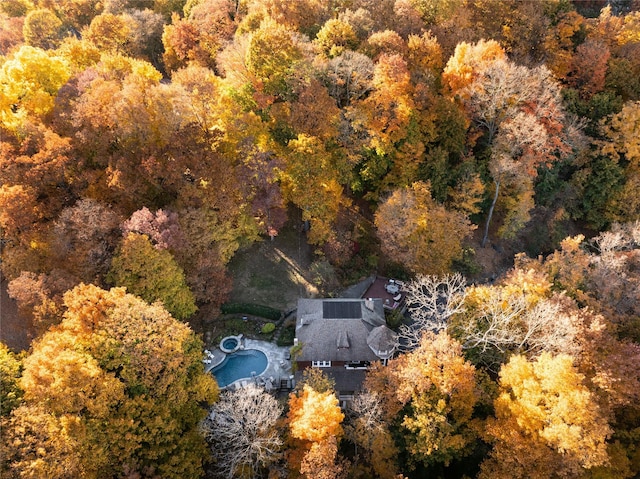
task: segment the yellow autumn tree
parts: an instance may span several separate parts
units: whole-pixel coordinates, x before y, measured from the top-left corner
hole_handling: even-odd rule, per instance
[[[338,399],[333,391],[318,392],[306,383],[301,392],[291,394],[289,401],[289,412],[288,416],[289,430],[291,437],[298,441],[296,449],[303,453],[299,464],[300,472],[309,477],[328,479],[336,478],[341,468],[336,462],[337,450],[337,443],[343,434],[342,423],[344,416],[338,403]],[[292,463],[297,467],[295,458]],[[291,457],[296,458],[295,453]]]
[[[333,230],[333,224],[336,220],[341,206],[348,204],[348,200],[343,193],[343,188],[339,180],[340,166],[337,159],[330,152],[325,149],[324,145],[318,138],[300,134],[297,138],[289,142],[286,154],[286,166],[281,175],[281,181],[283,196],[302,210],[302,219],[311,222],[311,229],[309,233],[309,241],[314,244],[322,244],[331,237]]]
[[[320,442],[331,436],[338,437],[342,435],[342,428],[341,423],[344,417],[339,407],[337,398],[333,392],[328,391],[323,393],[318,392],[305,384],[300,395],[292,395],[289,400],[290,411],[289,416],[291,435],[298,439],[313,442]]]
[[[581,476],[588,469],[607,463],[606,440],[611,431],[591,393],[584,384],[584,378],[575,368],[572,357],[564,354],[555,356],[544,352],[536,361],[530,361],[522,356],[515,356],[501,369],[499,382],[500,392],[494,403],[496,417],[489,421],[486,430],[487,439],[495,445],[489,457],[482,465],[480,479],[497,478],[559,478]]]
[[[41,118],[52,110],[58,91],[67,81],[71,74],[70,70],[65,59],[45,51],[39,48],[30,46],[23,46],[9,57],[0,67],[0,125],[10,130],[14,131],[20,128],[28,118]]]
[[[463,310],[454,316],[449,326],[449,331],[467,348],[469,357],[477,364],[482,364],[496,371],[513,354],[522,354],[529,358],[535,358],[544,352],[576,354],[580,351],[578,337],[581,326],[581,320],[575,312],[575,303],[563,293],[553,292],[551,284],[544,273],[534,268],[523,269],[515,268],[498,284],[473,286],[467,289]]]
[[[199,477],[202,473],[202,462],[206,454],[206,446],[198,425],[207,412],[200,405],[216,401],[217,387],[212,376],[205,373],[202,363],[202,343],[187,326],[173,318],[159,305],[152,306],[118,288],[106,291],[92,285],[80,285],[65,294],[66,311],[62,322],[34,343],[31,354],[24,360],[24,371],[20,384],[24,392],[24,399],[3,425],[2,455],[11,477],[54,477],[63,478],[86,477]]]
[[[476,368],[462,357],[462,345],[443,331],[438,334],[430,332],[424,333],[419,348],[390,361],[387,367],[375,369],[367,378],[367,386],[381,397],[384,414],[389,422],[399,415],[407,449],[412,461],[430,465],[438,463],[448,465],[451,460],[461,457],[470,450],[476,438],[476,431],[472,417],[474,408],[481,398],[476,382]]]

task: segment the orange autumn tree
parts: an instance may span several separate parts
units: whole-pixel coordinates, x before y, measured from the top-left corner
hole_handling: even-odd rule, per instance
[[[497,60],[505,59],[506,55],[503,48],[494,40],[481,40],[474,44],[470,44],[463,42],[457,45],[453,56],[449,59],[443,72],[443,82],[454,94],[457,93],[472,83],[478,77],[482,74],[485,68]]]
[[[611,430],[593,396],[584,383],[584,376],[579,373],[573,363],[573,358],[565,354],[554,356],[546,352],[533,362],[522,356],[514,356],[500,371],[500,393],[494,403],[495,419],[489,421],[486,430],[487,439],[495,445],[489,457],[482,465],[480,479],[497,478],[537,478],[582,477],[588,469],[607,463],[608,458],[605,441]]]
[[[79,285],[64,296],[66,311],[61,323],[47,332],[33,344],[31,353],[25,360],[20,386],[24,391],[23,401],[3,425],[2,455],[13,477],[141,477],[200,477],[207,448],[198,426],[207,412],[200,406],[213,402],[217,396],[217,386],[212,376],[205,373],[202,363],[202,343],[187,326],[173,318],[159,305],[150,306],[119,287],[106,291],[92,285]]]
[[[449,271],[453,261],[462,255],[464,241],[471,233],[474,227],[463,213],[447,209],[432,199],[429,183],[417,182],[410,187],[395,190],[380,206],[375,216],[375,223],[383,251],[393,260],[401,263],[415,273],[424,274],[442,274]]]
[[[337,451],[337,444],[343,433],[342,422],[345,416],[340,409],[336,395],[332,390],[320,392],[312,388],[309,384],[305,384],[298,394],[291,394],[289,401],[289,411],[288,418],[290,436],[299,441],[298,446],[304,453],[300,463],[300,472],[309,478],[333,479],[337,477],[342,468],[336,463]]]
[[[387,367],[375,368],[367,379],[367,388],[380,396],[386,420],[390,423],[399,422],[411,460],[429,465],[440,463],[447,465],[453,460],[463,456],[471,450],[476,439],[476,430],[473,412],[481,397],[476,382],[476,368],[463,358],[461,344],[443,331],[438,334],[425,332],[419,347],[413,351],[390,361]]]

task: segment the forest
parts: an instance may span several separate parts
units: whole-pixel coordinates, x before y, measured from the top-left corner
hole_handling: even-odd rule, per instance
[[[620,479],[640,476],[640,1],[631,0],[1,0],[0,13],[0,270],[32,340],[26,352],[0,344],[0,476],[8,478],[270,478],[359,479],[467,478]],[[239,251],[302,224],[316,263],[333,272],[343,287],[372,272],[403,278],[410,286],[409,320],[396,329],[407,347],[386,365],[369,369],[363,389],[345,409],[340,407],[331,380],[316,369],[307,373],[287,398],[278,398],[256,387],[225,392],[203,368],[202,314],[215,321],[231,292],[229,265]],[[502,254],[506,268],[488,272],[482,256]]]

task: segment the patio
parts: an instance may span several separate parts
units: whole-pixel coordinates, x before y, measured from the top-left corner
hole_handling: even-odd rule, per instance
[[[289,347],[282,347],[270,342],[247,338],[243,338],[241,349],[248,350],[258,350],[264,353],[267,357],[268,361],[266,369],[259,375],[255,377],[242,378],[227,386],[230,388],[237,388],[242,386],[251,382],[262,385],[268,390],[277,390],[281,389],[284,383],[289,390],[292,386],[292,372]],[[205,360],[205,370],[208,372],[221,363],[227,355],[218,348],[211,350],[204,350],[208,357]]]
[[[404,283],[398,280],[382,277],[376,277],[362,296],[364,298],[379,298],[383,300],[383,307],[389,310],[393,310],[397,309],[403,305],[406,298],[406,294],[403,290]]]

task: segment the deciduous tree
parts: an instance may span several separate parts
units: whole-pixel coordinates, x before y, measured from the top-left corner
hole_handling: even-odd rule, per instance
[[[536,167],[544,163],[550,163],[568,152],[568,145],[562,140],[566,135],[564,125],[565,117],[560,98],[560,89],[547,68],[543,66],[532,69],[509,62],[491,55],[489,61],[485,60],[478,72],[472,68],[475,62],[475,55],[467,60],[461,54],[462,60],[454,55],[445,69],[445,75],[454,93],[461,84],[460,96],[469,114],[484,135],[484,140],[491,149],[489,168],[493,179],[494,195],[487,216],[482,244],[486,243],[493,212],[501,193],[501,187],[508,186],[511,199],[506,195],[506,211],[503,216],[505,220],[500,232],[504,237],[512,237],[528,220],[528,212],[533,205],[533,180],[537,174]],[[450,67],[454,71],[447,77],[447,71]],[[475,48],[480,49],[480,43]]]
[[[114,257],[108,279],[113,284],[126,287],[130,293],[135,294],[150,303],[160,301],[177,319],[185,319],[191,316],[197,310],[194,298],[185,281],[183,269],[178,266],[170,252],[166,250],[158,250],[152,245],[147,236],[136,233],[129,233],[124,239],[118,251]]]
[[[375,219],[378,235],[381,239],[383,251],[393,260],[403,264],[415,273],[426,274],[442,274],[448,272],[454,259],[462,255],[462,243],[471,233],[473,227],[466,217],[459,212],[447,210],[444,206],[437,204],[432,198],[428,184],[417,182],[410,187],[397,190],[381,204],[376,214]]]
[[[66,271],[54,270],[47,274],[42,273],[37,275],[29,271],[22,271],[19,276],[9,282],[7,290],[10,297],[16,300],[21,315],[25,320],[25,329],[33,329],[38,336],[60,321],[63,308],[63,294],[77,284],[77,278],[70,275]]]
[[[572,357],[565,354],[554,356],[545,352],[532,363],[522,356],[514,356],[500,371],[500,394],[495,401],[496,418],[487,425],[487,437],[495,444],[490,456],[482,465],[481,478],[498,477],[576,477],[587,469],[607,463],[606,439],[611,431],[592,395],[585,385],[583,376],[576,371]]]
[[[283,165],[283,161],[271,153],[255,150],[248,152],[244,167],[241,171],[242,176],[247,180],[242,182],[245,188],[247,198],[251,201],[252,209],[262,233],[268,235],[273,239],[286,222],[287,214],[280,187],[277,181],[278,177],[278,171]]]
[[[21,384],[25,392],[23,405],[14,410],[3,430],[3,448],[11,473],[19,477],[122,477],[128,474],[139,477],[198,477],[202,472],[202,463],[206,447],[198,427],[206,412],[199,406],[215,400],[217,390],[214,379],[204,372],[202,364],[202,344],[187,326],[174,319],[159,305],[150,306],[121,289],[106,291],[94,286],[80,285],[65,295],[66,310],[62,323],[39,339],[26,360]]]
[[[624,184],[621,190],[614,194],[608,201],[614,209],[614,217],[610,219],[622,223],[638,220],[640,216],[640,203],[635,193],[640,186],[640,141],[637,134],[640,128],[640,102],[627,102],[620,113],[615,115],[603,125],[603,132],[606,138],[602,145],[602,153],[609,156],[616,163],[624,169]]]
[[[476,286],[468,289],[463,311],[453,319],[450,330],[462,343],[465,347],[474,351],[478,361],[492,368],[504,361],[512,353],[523,354],[530,358],[539,356],[542,352],[578,354],[580,350],[577,338],[582,327],[581,321],[575,304],[563,295],[551,292],[551,284],[544,274],[533,269],[525,270],[514,269],[501,285],[487,286]]]
[[[125,237],[131,232],[147,235],[158,250],[167,249],[173,251],[177,251],[183,244],[185,240],[179,222],[178,216],[175,212],[159,209],[153,214],[148,208],[144,207],[134,212],[129,219],[124,222],[121,227]]]
[[[292,82],[296,74],[300,73],[301,62],[303,58],[302,51],[294,39],[293,32],[270,18],[266,18],[261,24],[260,28],[251,34],[247,51],[246,64],[248,70],[255,78],[254,88],[259,92],[282,99],[287,99],[293,90]]]
[[[332,225],[336,220],[341,205],[348,204],[348,200],[343,194],[343,188],[340,182],[339,173],[341,169],[334,156],[324,148],[323,144],[318,138],[300,134],[296,139],[289,142],[285,158],[285,168],[281,175],[281,181],[283,194],[286,199],[292,202],[302,210],[302,220],[311,222],[311,229],[309,233],[309,242],[316,244],[322,244],[331,236]]]
[[[196,3],[190,10],[187,18],[180,18],[178,14],[173,14],[171,23],[165,27],[162,39],[164,46],[163,58],[168,70],[175,71],[192,63],[215,70],[217,55],[227,41],[231,40],[236,26],[234,20],[236,9],[235,2],[228,0],[207,0]]]
[[[84,29],[83,36],[96,45],[102,51],[116,53],[125,53],[134,31],[135,25],[131,18],[125,15],[117,15],[105,12],[93,18],[89,26]]]
[[[368,388],[382,397],[382,408],[389,421],[397,415],[405,436],[406,446],[412,461],[421,462],[427,465],[441,463],[445,465],[468,452],[476,437],[472,417],[474,408],[480,398],[476,383],[474,366],[463,358],[461,345],[444,331],[437,334],[427,331],[422,336],[420,346],[415,350],[390,361],[387,367],[376,368],[367,380]]]
[[[372,83],[374,68],[374,64],[370,58],[360,53],[347,50],[347,51],[329,61],[326,67],[326,73],[329,93],[336,101],[340,108],[347,106],[353,102],[363,98],[370,92],[373,87]]]
[[[584,97],[589,97],[603,90],[605,86],[605,79],[607,72],[607,63],[610,57],[610,52],[606,44],[598,41],[588,40],[576,48],[576,52],[568,76],[569,84],[580,90]]]
[[[443,80],[453,93],[456,93],[468,86],[479,76],[482,75],[483,70],[494,62],[506,58],[504,50],[496,41],[492,40],[486,41],[482,40],[474,44],[463,42],[457,45],[454,53],[447,63],[443,72]]]
[[[4,343],[0,342],[0,416],[1,420],[20,404],[23,392],[18,383],[22,373],[22,366],[20,358],[15,355]]]
[[[384,479],[392,479],[397,477],[397,458],[398,450],[394,442],[389,428],[389,424],[385,417],[384,404],[380,394],[370,391],[364,391],[359,394],[349,403],[346,415],[345,436],[356,445],[357,459],[353,466],[355,470]]]
[[[219,401],[214,404],[203,424],[204,434],[211,447],[211,451],[215,461],[215,468],[226,477],[254,477],[270,465],[278,461],[283,443],[277,426],[282,410],[276,399],[262,388],[251,384],[240,389],[221,392]]]
[[[418,274],[416,279],[405,284],[406,298],[412,321],[411,325],[401,325],[398,336],[398,343],[401,348],[412,350],[420,345],[423,334],[427,331],[438,332],[449,327],[449,319],[454,315],[460,313],[464,310],[466,280],[459,272],[452,275],[436,276]]]
[[[52,110],[55,98],[60,88],[70,78],[70,72],[66,62],[63,58],[46,52],[40,48],[29,46],[23,46],[12,55],[0,66],[0,122],[5,128],[15,131],[21,127],[27,118],[40,119]]]
[[[62,39],[62,22],[51,10],[44,8],[30,11],[24,20],[23,33],[26,44],[43,49],[43,50],[54,49],[59,45]]]
[[[341,55],[347,50],[356,50],[358,43],[358,39],[351,25],[339,19],[330,19],[321,28],[316,37],[315,42],[324,54],[329,58],[333,58]]]
[[[299,467],[300,471],[309,478],[317,476],[329,479],[335,479],[341,468],[336,462],[337,452],[337,442],[343,433],[342,424],[344,415],[341,411],[334,391],[318,392],[306,383],[300,392],[290,394],[289,403],[288,424],[291,437],[299,441],[295,449],[300,449],[303,453]],[[293,467],[298,467],[294,462]]]
[[[92,199],[84,199],[78,201],[74,206],[64,209],[56,221],[51,233],[52,257],[52,267],[65,270],[77,277],[79,282],[102,284],[111,266],[111,259],[118,241],[118,227],[121,219],[113,210]]]

